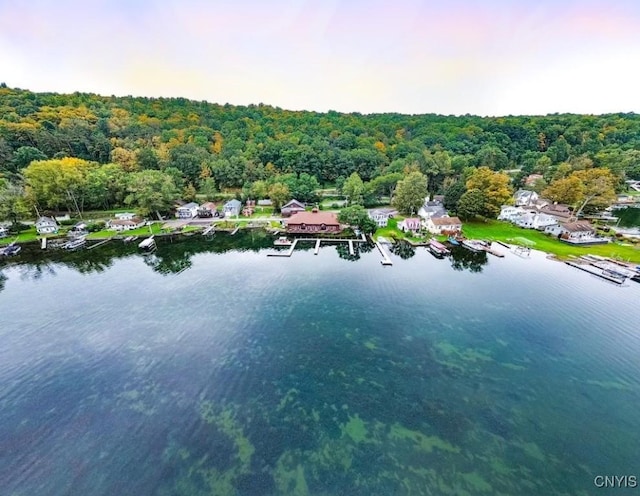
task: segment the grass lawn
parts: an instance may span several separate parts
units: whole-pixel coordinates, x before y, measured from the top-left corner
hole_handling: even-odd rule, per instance
[[[125,236],[143,236],[150,235],[149,226],[146,226],[133,230],[118,232],[111,230],[103,230],[91,233],[87,237],[87,239],[102,239],[109,238],[116,235]],[[154,223],[150,226],[152,234],[158,234],[162,232],[162,223],[158,222]]]
[[[38,236],[34,225],[30,228],[22,232],[18,235],[12,234],[8,234],[7,237],[0,239],[0,245],[6,245],[12,242],[16,241],[20,243],[32,241],[36,240]]]
[[[634,262],[640,262],[640,247],[634,246],[625,246],[616,242],[605,245],[577,246],[567,244],[536,230],[524,229],[508,223],[495,220],[489,220],[485,222],[467,222],[463,224],[463,233],[467,238],[493,240],[507,242],[514,238],[524,238],[535,243],[532,248],[556,255],[561,258],[591,254],[627,260]]]
[[[393,218],[390,218],[386,227],[380,228],[377,229],[373,236],[373,240],[377,240],[379,236],[381,236],[387,239],[405,239],[410,240],[414,242],[423,242],[427,240],[429,236],[423,237],[417,237],[407,234],[400,230],[397,226],[398,222],[402,221],[404,219],[401,217],[397,217]]]

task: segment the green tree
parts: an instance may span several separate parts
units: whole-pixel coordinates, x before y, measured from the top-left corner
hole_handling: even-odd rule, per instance
[[[404,179],[398,182],[392,202],[393,206],[403,213],[411,215],[415,214],[424,203],[427,195],[427,178],[421,173],[415,170]]]
[[[616,199],[615,190],[614,186],[616,182],[616,178],[609,169],[603,168],[593,168],[574,172],[573,174],[582,181],[583,188],[582,190],[583,194],[580,200],[580,204],[577,209],[576,217],[579,217],[583,210],[588,205],[599,207],[603,207],[607,206]]]
[[[351,205],[341,210],[338,216],[338,219],[341,223],[356,227],[366,234],[371,234],[377,229],[377,225],[375,221],[369,217],[368,213],[365,208],[360,205]]]
[[[512,202],[512,190],[509,176],[501,172],[495,172],[486,167],[480,167],[471,173],[467,180],[466,185],[467,191],[478,190],[483,194],[485,203],[483,208],[479,214],[489,217],[496,217],[500,211],[502,205]]]
[[[268,193],[270,199],[271,199],[273,206],[275,210],[279,210],[283,204],[284,204],[291,198],[291,194],[288,187],[284,183],[276,182],[270,186]]]
[[[190,183],[183,189],[183,193],[182,197],[185,201],[189,202],[193,202],[196,199],[197,191],[193,184],[194,183]]]
[[[346,179],[343,185],[342,190],[343,195],[346,197],[349,205],[363,205],[364,201],[364,184],[358,173],[354,172]]]
[[[3,183],[0,179],[0,220],[9,220],[13,225],[17,224],[19,220],[27,216],[29,212],[24,200],[24,188],[20,185],[15,183],[5,182]]]
[[[385,196],[392,197],[398,182],[404,178],[403,174],[399,172],[395,173],[389,173],[374,178],[368,183],[371,187],[374,194],[378,197]]]
[[[200,194],[204,195],[204,196],[207,201],[211,201],[215,198],[217,191],[215,182],[212,177],[208,177],[200,181]]]
[[[179,191],[172,177],[160,171],[152,170],[146,170],[129,174],[128,194],[125,199],[125,204],[135,206],[140,214],[144,216],[148,216],[155,211],[158,219],[161,219],[161,213],[168,212],[179,195]]]
[[[486,201],[486,197],[484,193],[477,189],[471,189],[473,190],[466,191],[460,198],[457,204],[456,212],[462,219],[467,220],[472,219],[478,215],[482,214],[485,210]]]
[[[458,202],[462,196],[466,191],[465,182],[461,180],[458,180],[447,187],[444,192],[444,207],[449,210],[456,210]]]
[[[13,167],[13,171],[19,171],[24,168],[28,166],[31,162],[35,161],[46,160],[47,156],[37,148],[30,146],[24,146],[19,148],[13,153],[12,162]]]

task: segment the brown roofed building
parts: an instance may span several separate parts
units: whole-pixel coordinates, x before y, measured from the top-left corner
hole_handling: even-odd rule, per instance
[[[292,233],[337,233],[341,232],[342,228],[335,214],[330,212],[322,212],[315,209],[310,212],[299,212],[294,214],[285,221],[287,232]]]
[[[425,226],[430,233],[435,234],[452,234],[459,233],[462,227],[462,223],[458,217],[431,217],[425,222]]]

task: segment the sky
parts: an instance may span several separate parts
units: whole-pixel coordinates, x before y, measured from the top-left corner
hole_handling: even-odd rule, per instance
[[[395,112],[410,114],[435,113],[449,115],[534,115],[569,112],[578,113],[640,112],[640,0],[308,0],[0,0],[0,83],[33,91],[84,92],[113,95],[183,97],[239,105],[263,103],[287,109],[370,113]]]

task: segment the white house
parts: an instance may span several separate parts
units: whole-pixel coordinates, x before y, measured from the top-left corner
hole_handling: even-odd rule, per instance
[[[427,199],[422,206],[418,211],[418,215],[425,221],[429,218],[434,217],[442,217],[447,215],[446,210],[441,202],[435,200],[431,201]]]
[[[526,212],[526,210],[519,206],[503,205],[501,207],[501,211],[497,218],[498,220],[502,220],[512,222],[514,222],[523,216]]]
[[[239,216],[242,208],[242,204],[238,199],[233,199],[224,204],[223,209],[225,216],[230,217],[235,216]]]
[[[183,219],[191,219],[197,216],[199,205],[193,201],[189,203],[185,204],[176,208],[176,217]]]
[[[305,211],[305,204],[294,199],[282,206],[280,210],[283,217],[288,217],[297,213]]]
[[[462,227],[462,223],[458,217],[431,217],[425,221],[425,226],[428,231],[433,234],[448,234],[461,232]]]
[[[145,225],[145,220],[138,217],[134,217],[130,219],[113,219],[108,222],[108,229],[116,231],[126,231],[142,227]]]
[[[5,227],[1,226],[0,227],[0,238],[4,238],[5,237],[8,235],[8,231]]]
[[[389,218],[392,218],[397,211],[390,209],[376,209],[368,211],[369,217],[377,223],[378,227],[386,227],[388,223]]]
[[[516,206],[529,206],[535,204],[539,198],[539,196],[536,192],[527,190],[519,190],[514,194],[514,198]]]
[[[526,212],[522,215],[513,221],[517,226],[525,228],[542,230],[547,227],[559,224],[556,218],[548,214],[533,212]]]
[[[135,213],[129,212],[124,212],[122,213],[118,213],[114,214],[114,217],[119,220],[131,220],[137,217]]]
[[[58,232],[58,226],[57,222],[53,219],[49,217],[45,217],[43,216],[38,219],[35,224],[36,228],[38,234],[52,234]]]
[[[416,234],[420,230],[421,226],[421,218],[406,218],[398,224],[398,228],[404,232],[410,231]]]
[[[595,231],[589,222],[573,222],[569,223],[567,222],[558,224],[545,228],[545,233],[571,240],[577,240],[594,238],[595,234]]]

